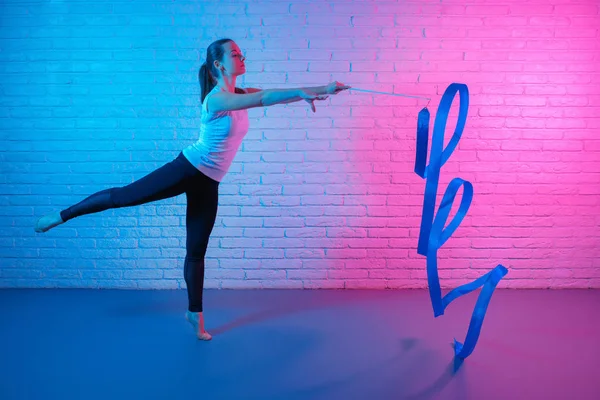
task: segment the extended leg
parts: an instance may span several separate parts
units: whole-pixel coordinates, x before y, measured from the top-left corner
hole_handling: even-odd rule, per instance
[[[181,154],[176,159],[164,165],[140,179],[126,186],[102,190],[89,196],[80,202],[61,211],[43,217],[39,219],[35,231],[44,232],[53,227],[76,217],[88,214],[95,213],[109,209],[133,206],[147,203],[179,195],[185,191],[185,183],[198,172]]]

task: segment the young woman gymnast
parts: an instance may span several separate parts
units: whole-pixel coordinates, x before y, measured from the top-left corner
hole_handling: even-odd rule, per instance
[[[198,140],[182,150],[176,158],[138,180],[122,187],[115,187],[102,190],[65,209],[40,217],[35,226],[35,232],[44,232],[77,217],[110,209],[135,206],[173,197],[185,193],[187,201],[186,212],[186,254],[184,264],[184,278],[187,286],[188,306],[185,316],[194,328],[198,339],[211,340],[211,335],[205,330],[203,314],[204,258],[217,215],[219,184],[227,172],[249,127],[247,109],[303,101],[310,103],[312,111],[316,111],[314,102],[351,88],[338,82],[333,82],[325,86],[281,89],[236,88],[236,78],[245,73],[245,58],[237,44],[232,39],[221,39],[214,42],[207,48],[206,61],[200,68],[199,75],[201,90],[201,126]]]

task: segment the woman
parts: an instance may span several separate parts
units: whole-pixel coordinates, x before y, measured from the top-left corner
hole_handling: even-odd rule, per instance
[[[44,216],[38,220],[35,228],[35,232],[45,232],[76,217],[109,209],[134,206],[172,197],[185,193],[187,198],[186,223],[186,255],[184,265],[184,278],[187,286],[188,304],[186,318],[195,328],[197,337],[202,340],[210,340],[211,336],[204,327],[202,296],[204,280],[204,258],[217,213],[219,184],[228,170],[249,127],[247,109],[289,103],[303,100],[307,101],[315,113],[314,100],[325,100],[329,94],[336,94],[350,87],[336,82],[320,87],[258,90],[254,88],[242,89],[236,88],[236,78],[245,72],[244,58],[237,44],[230,39],[220,39],[208,46],[206,60],[199,72],[202,108],[200,137],[195,143],[183,149],[177,158],[129,185],[102,190],[61,211]]]

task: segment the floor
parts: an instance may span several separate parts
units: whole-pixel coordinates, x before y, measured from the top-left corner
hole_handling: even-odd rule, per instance
[[[207,342],[196,341],[191,327],[184,319],[186,296],[184,291],[58,290],[0,289],[0,399],[13,399],[215,399],[600,399],[600,290],[496,290],[489,306],[479,340],[472,355],[458,367],[453,361],[452,339],[463,342],[478,291],[453,302],[442,317],[434,318],[427,290],[387,291],[205,290],[205,319],[214,340]]]

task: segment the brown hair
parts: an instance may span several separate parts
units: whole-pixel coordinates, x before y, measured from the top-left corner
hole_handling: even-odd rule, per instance
[[[215,87],[217,82],[216,79],[218,75],[218,71],[214,65],[215,60],[222,62],[225,50],[223,45],[228,42],[232,42],[232,40],[228,38],[224,38],[215,41],[208,46],[207,51],[206,60],[202,65],[199,71],[199,81],[201,89],[201,102],[203,102],[207,94]],[[246,93],[242,89],[236,88],[236,93]]]

